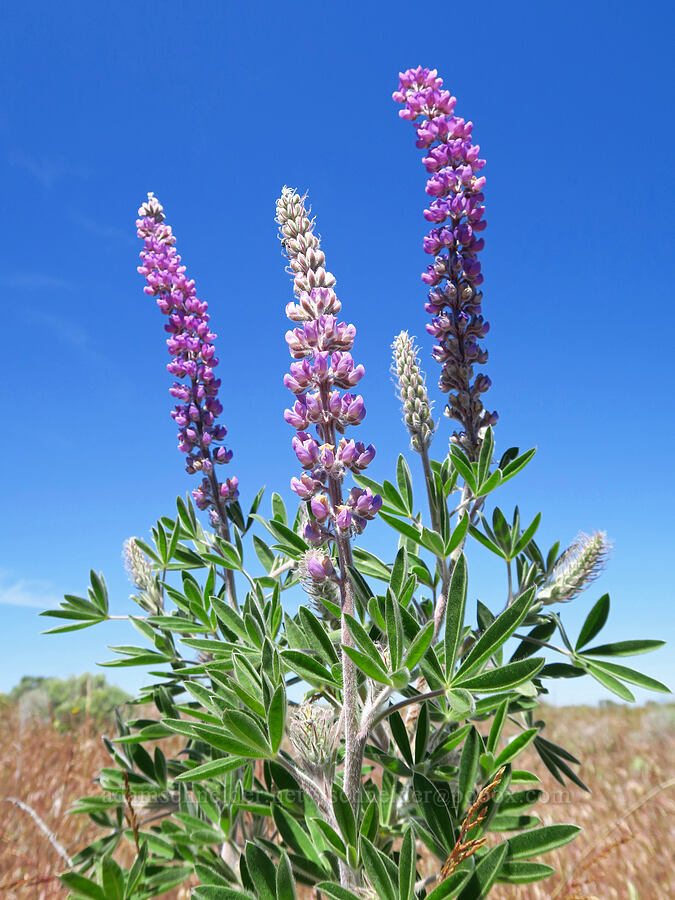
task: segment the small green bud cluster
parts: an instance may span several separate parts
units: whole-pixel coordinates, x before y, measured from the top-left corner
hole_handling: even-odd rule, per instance
[[[411,448],[420,453],[430,446],[434,430],[434,422],[431,416],[431,405],[425,383],[425,377],[420,368],[418,350],[413,340],[406,331],[402,331],[395,339],[392,345],[393,355],[392,372],[397,380],[398,394],[403,410],[403,420],[411,436]]]

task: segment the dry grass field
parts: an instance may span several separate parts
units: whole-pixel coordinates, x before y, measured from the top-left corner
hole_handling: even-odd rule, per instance
[[[535,757],[527,761],[540,776],[548,800],[538,808],[545,823],[572,822],[583,825],[583,832],[574,843],[545,858],[555,864],[559,874],[542,885],[499,886],[489,895],[497,900],[590,900],[636,900],[658,900],[675,897],[675,705],[663,705],[629,708],[611,705],[603,708],[575,707],[546,710],[547,736],[561,743],[585,762],[581,774],[593,793],[586,794],[573,786],[564,790],[548,774]],[[85,817],[67,815],[68,808],[77,797],[93,792],[92,779],[107,757],[99,739],[85,726],[76,732],[59,734],[50,725],[31,720],[21,724],[15,711],[8,707],[0,718],[0,897],[10,900],[49,900],[67,896],[55,877],[62,864],[57,853],[28,812],[13,801],[20,800],[35,811],[71,855],[94,835]],[[178,900],[181,892],[172,892],[169,896]]]

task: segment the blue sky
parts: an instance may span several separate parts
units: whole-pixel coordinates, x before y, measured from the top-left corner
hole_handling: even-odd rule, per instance
[[[273,222],[275,201],[284,183],[309,190],[346,319],[358,325],[354,356],[367,367],[362,389],[369,412],[358,436],[379,447],[371,476],[390,478],[397,453],[408,448],[389,374],[391,340],[402,327],[419,336],[432,393],[441,406],[423,306],[424,174],[410,124],[400,121],[391,98],[399,69],[420,64],[438,68],[487,159],[484,309],[489,322],[490,405],[499,411],[498,448],[538,446],[535,462],[498,500],[508,512],[517,501],[525,518],[542,509],[541,543],[570,542],[579,530],[606,529],[616,547],[603,580],[562,612],[574,632],[601,591],[609,590],[614,607],[606,638],[673,637],[672,392],[673,276],[669,155],[674,138],[667,63],[672,34],[670,5],[586,2],[559,4],[484,2],[474,10],[401,3],[184,3],[94,5],[67,1],[56,5],[29,1],[5,11],[0,130],[3,202],[0,280],[5,300],[3,495],[0,570],[0,690],[8,690],[24,673],[65,675],[91,669],[131,635],[118,623],[64,636],[39,636],[48,621],[35,616],[66,592],[83,593],[91,566],[106,573],[116,614],[131,611],[120,548],[129,535],[145,536],[156,516],[173,512],[175,495],[192,487],[176,447],[162,318],[137,275],[136,209],[149,189],[160,197],[200,296],[208,301],[218,339],[226,423],[245,502],[264,484],[285,494],[296,465],[282,411],[287,404],[284,305],[292,297]],[[470,598],[502,608],[502,574],[485,552],[471,554]],[[672,649],[634,660],[656,678],[675,683]],[[564,684],[553,699],[593,701],[606,694],[585,680]],[[143,676],[123,669],[115,681],[131,690]],[[441,421],[435,455],[443,456],[450,427]],[[383,547],[384,532],[370,527],[369,547]]]

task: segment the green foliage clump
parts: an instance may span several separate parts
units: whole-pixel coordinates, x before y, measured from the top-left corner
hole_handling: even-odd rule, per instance
[[[72,728],[86,720],[91,722],[96,728],[111,724],[114,720],[116,709],[133,698],[119,688],[108,683],[104,675],[86,673],[64,679],[40,676],[24,676],[6,697],[9,701],[20,705],[26,715],[51,720],[57,729],[64,730]]]

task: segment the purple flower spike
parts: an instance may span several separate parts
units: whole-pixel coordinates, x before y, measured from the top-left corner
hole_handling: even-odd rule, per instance
[[[146,279],[145,293],[154,296],[161,312],[169,318],[165,328],[168,333],[167,346],[172,358],[166,369],[178,378],[187,379],[187,383],[175,382],[169,392],[178,402],[171,414],[179,428],[178,447],[186,456],[186,470],[191,474],[199,472],[206,476],[193,494],[196,505],[203,510],[211,508],[219,522],[226,525],[224,505],[235,502],[238,496],[238,478],[229,478],[221,484],[214,474],[214,466],[229,463],[233,452],[220,445],[226,434],[225,427],[215,423],[223,408],[217,396],[221,381],[216,378],[214,370],[218,363],[213,342],[217,336],[210,331],[207,303],[197,298],[194,281],[187,279],[180,257],[175,248],[176,239],[170,227],[164,223],[163,207],[150,192],[148,199],[140,208],[137,223],[138,235],[145,243],[140,255],[142,265],[137,269]]]
[[[433,198],[423,216],[435,226],[423,240],[424,251],[435,258],[421,278],[431,289],[425,309],[433,318],[427,329],[438,341],[432,355],[443,366],[439,387],[450,396],[445,414],[461,423],[462,430],[453,434],[451,440],[463,447],[472,458],[476,457],[486,428],[497,423],[497,413],[485,411],[480,397],[490,384],[484,375],[474,376],[473,366],[486,363],[487,353],[476,343],[490,328],[481,315],[482,294],[478,289],[484,280],[478,255],[484,248],[484,239],[478,235],[486,228],[483,187],[486,179],[478,174],[486,162],[479,157],[479,146],[472,143],[473,124],[454,115],[456,100],[445,89],[436,71],[418,67],[399,74],[399,91],[394,92],[393,99],[405,106],[398,115],[414,124],[417,136],[416,146],[427,151],[423,163],[429,174],[426,191]]]
[[[291,488],[307,503],[311,519],[305,530],[305,537],[315,546],[333,537],[347,540],[350,534],[361,532],[367,518],[373,518],[381,504],[381,499],[372,497],[357,511],[350,502],[342,505],[342,484],[346,471],[362,472],[376,455],[374,446],[336,437],[349,427],[359,425],[365,416],[364,398],[350,392],[364,376],[364,366],[356,364],[351,354],[356,332],[355,327],[337,319],[342,306],[334,293],[335,278],[325,267],[325,258],[304,198],[285,187],[277,204],[277,218],[283,247],[289,261],[288,271],[293,275],[296,302],[287,305],[286,314],[295,326],[285,334],[293,362],[283,382],[295,396],[293,404],[284,414],[286,421],[299,431],[291,443],[305,473],[291,481]],[[317,440],[306,431],[312,426],[316,428]]]

